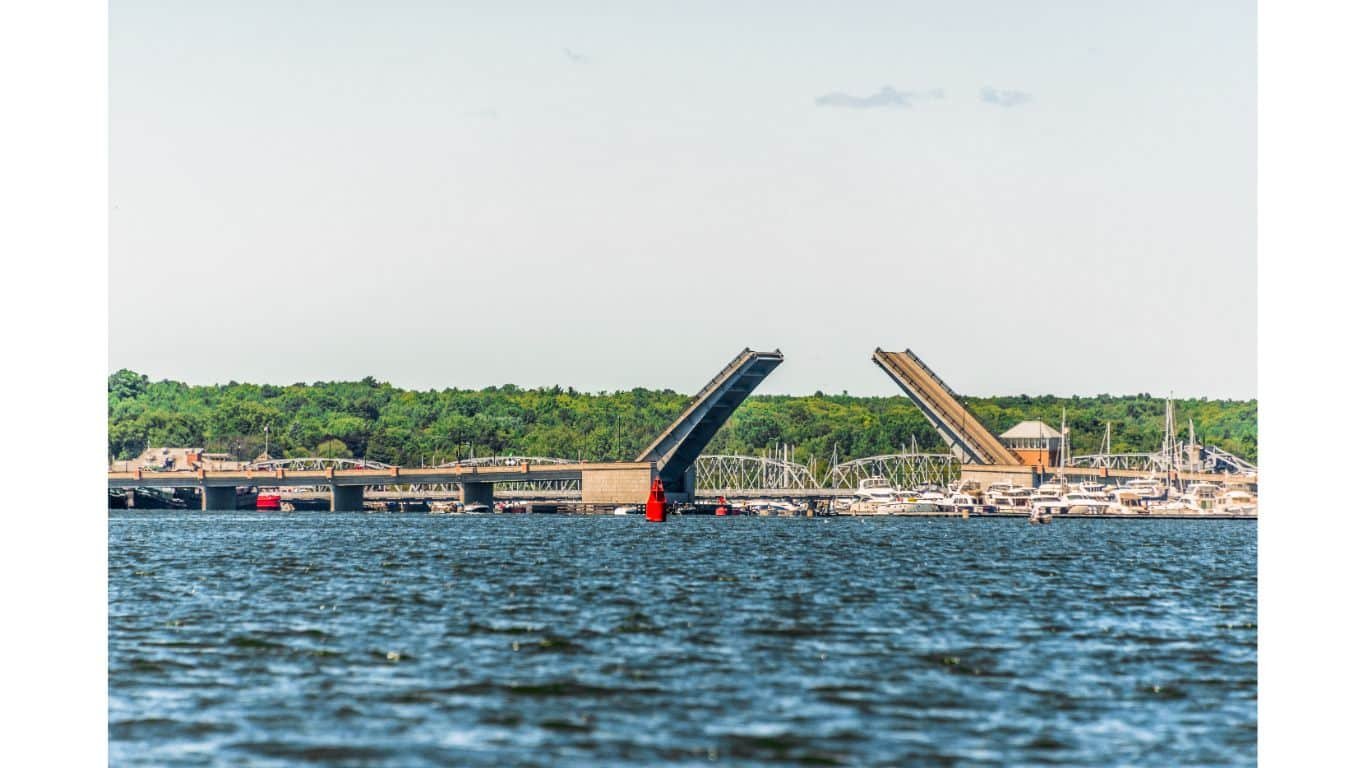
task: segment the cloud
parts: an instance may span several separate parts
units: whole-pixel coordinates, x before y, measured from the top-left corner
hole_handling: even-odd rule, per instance
[[[577,53],[567,48],[563,49],[565,55],[573,64],[585,64],[590,62],[590,58],[585,55]]]
[[[818,106],[841,107],[859,109],[889,107],[910,108],[915,101],[934,100],[944,99],[944,91],[938,88],[925,91],[899,91],[889,86],[884,86],[880,91],[865,97],[854,96],[843,92],[834,92],[818,97],[815,101]]]
[[[981,100],[986,103],[1008,108],[1024,104],[1032,101],[1032,95],[1021,91],[1007,90],[1000,90],[990,87],[984,87],[981,91]]]

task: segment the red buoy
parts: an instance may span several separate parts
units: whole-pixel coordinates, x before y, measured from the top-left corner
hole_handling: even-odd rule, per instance
[[[657,476],[653,482],[645,510],[645,517],[647,522],[665,522],[667,515],[666,501],[662,482]]]
[[[719,503],[715,510],[715,516],[725,516],[729,515],[729,509],[728,509],[726,500],[723,495],[719,500]]]

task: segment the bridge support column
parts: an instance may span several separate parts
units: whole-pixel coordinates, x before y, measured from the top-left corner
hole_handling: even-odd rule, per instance
[[[206,511],[235,511],[237,506],[237,499],[236,488],[231,486],[206,486],[201,489],[201,510]]]
[[[331,489],[331,503],[330,510],[334,512],[355,512],[364,511],[364,486],[357,485],[353,486],[343,486],[333,485]]]
[[[460,483],[462,504],[468,506],[475,504],[484,504],[492,511],[494,501],[494,483],[476,482]]]

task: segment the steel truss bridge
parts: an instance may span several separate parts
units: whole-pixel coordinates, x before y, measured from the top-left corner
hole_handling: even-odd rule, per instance
[[[836,465],[828,475],[827,487],[852,490],[857,488],[860,480],[875,477],[885,478],[894,488],[910,488],[923,485],[946,485],[957,478],[960,463],[957,457],[951,454],[927,453],[916,452],[875,456],[852,460]]]
[[[1171,454],[1164,452],[1140,453],[1106,453],[1071,456],[1067,466],[1077,467],[1131,470],[1158,473],[1173,471],[1215,474],[1225,473],[1255,478],[1258,474],[1258,468],[1255,464],[1214,446],[1196,446],[1197,460],[1193,462],[1188,458],[1191,454],[1187,444],[1181,441]]]
[[[923,485],[946,485],[956,478],[959,465],[958,459],[950,454],[912,452],[859,458],[835,465],[823,477],[817,478],[807,465],[775,458],[735,455],[702,455],[696,461],[696,492],[703,496],[722,495],[744,496],[753,494],[835,496],[857,489],[860,480],[881,476],[895,487],[910,488]]]
[[[876,456],[850,460],[837,465],[818,479],[805,464],[764,456],[728,455],[702,455],[695,462],[696,490],[704,495],[722,492],[740,496],[762,493],[797,495],[832,495],[856,489],[860,480],[881,476],[895,487],[948,484],[956,477],[958,462],[953,455],[917,452]],[[253,462],[246,469],[263,472],[283,470],[288,472],[361,469],[388,471],[393,465],[369,460],[319,457],[296,457]],[[524,481],[496,483],[497,490],[509,496],[576,496],[581,490],[581,479],[537,479]],[[552,457],[501,455],[472,458],[440,464],[438,468],[467,467],[495,468],[528,465],[574,465],[574,460]],[[368,492],[382,493],[457,494],[459,484],[396,483],[366,486]],[[297,487],[298,492],[325,492],[329,486],[320,485],[315,488]],[[261,479],[261,486],[270,487],[268,475]]]
[[[698,457],[695,463],[697,492],[739,495],[745,491],[788,491],[809,490],[824,487],[813,476],[809,468],[801,464],[772,458],[737,455],[704,455]]]

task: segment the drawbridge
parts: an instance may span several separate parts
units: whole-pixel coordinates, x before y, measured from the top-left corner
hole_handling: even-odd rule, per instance
[[[900,387],[926,416],[957,458],[966,464],[1020,465],[1022,460],[1011,451],[964,406],[958,396],[924,362],[908,349],[903,352],[888,352],[879,348],[874,351],[873,359]]]
[[[639,455],[636,462],[653,462],[667,494],[675,497],[682,495],[691,496],[695,462],[723,424],[743,401],[783,360],[781,351],[759,352],[747,348],[735,358],[692,399],[679,417]]]

